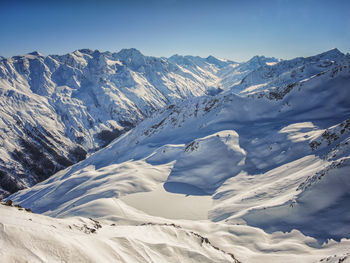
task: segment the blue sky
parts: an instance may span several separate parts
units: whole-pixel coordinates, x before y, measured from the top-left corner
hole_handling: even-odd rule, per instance
[[[244,61],[257,54],[282,58],[313,55],[337,47],[343,52],[350,52],[350,1],[334,0],[215,0],[150,0],[146,1],[108,0],[75,0],[47,1],[33,0],[0,0],[0,55],[8,57],[37,50],[44,54],[64,54],[77,49],[88,48],[116,52],[123,48],[136,48],[146,55],[161,56],[170,56],[174,54],[207,56],[211,55],[240,61]]]

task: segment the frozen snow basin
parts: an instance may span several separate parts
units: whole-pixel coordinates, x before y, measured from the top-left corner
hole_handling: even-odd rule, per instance
[[[190,185],[178,183],[167,183],[158,185],[153,191],[130,194],[122,197],[120,199],[127,204],[150,215],[171,219],[203,220],[208,219],[208,211],[210,210],[212,203],[212,199],[210,195],[207,195],[199,189]]]

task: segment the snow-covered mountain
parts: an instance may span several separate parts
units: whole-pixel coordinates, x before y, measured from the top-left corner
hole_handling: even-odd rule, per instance
[[[326,52],[313,56],[304,58],[305,57],[300,57],[290,60],[285,60],[278,63],[267,63],[251,71],[243,78],[241,82],[231,88],[236,93],[241,93],[245,94],[268,89],[280,87],[292,84],[297,81],[300,81],[309,78],[333,68],[335,69],[341,65],[349,63],[349,54],[348,56],[342,53],[337,49],[333,49]]]
[[[0,196],[5,196],[18,190],[30,186],[47,178],[57,171],[85,158],[89,154],[104,146],[154,112],[166,106],[187,98],[206,95],[214,95],[231,86],[253,70],[263,65],[268,59],[253,60],[246,63],[238,63],[212,57],[205,58],[176,55],[168,59],[143,56],[137,49],[124,49],[117,53],[101,52],[96,50],[82,49],[62,56],[56,55],[44,56],[37,52],[10,58],[0,58],[0,170]]]
[[[264,80],[266,90],[253,92],[245,96],[238,96],[228,89],[214,96],[194,96],[161,109],[115,140],[106,147],[91,155],[86,159],[57,173],[47,180],[31,188],[20,191],[9,197],[13,201],[36,212],[55,217],[70,218],[74,216],[87,217],[120,225],[134,226],[138,224],[158,225],[171,223],[209,238],[212,244],[243,262],[321,262],[330,256],[346,262],[350,235],[349,193],[350,185],[350,58],[333,50],[314,57],[283,61],[273,65],[263,65],[246,76],[239,85],[250,83],[251,91]],[[177,60],[176,65],[191,65],[197,58],[176,56],[168,60]],[[296,68],[305,67],[291,79],[289,73]],[[268,69],[274,72],[270,78],[260,73]]]

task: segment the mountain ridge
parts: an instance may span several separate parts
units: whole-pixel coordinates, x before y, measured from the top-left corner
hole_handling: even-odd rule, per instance
[[[145,56],[138,50],[131,48],[114,53],[88,49],[82,49],[63,55],[55,55],[43,56],[37,51],[21,56],[2,59],[0,65],[0,83],[2,114],[1,119],[3,124],[0,133],[3,143],[1,147],[3,153],[0,163],[2,176],[1,185],[3,196],[22,188],[30,186],[48,177],[56,171],[83,159],[93,152],[105,146],[117,137],[157,111],[167,106],[188,98],[208,95],[213,96],[222,92],[242,92],[242,85],[245,89],[256,86],[256,78],[264,88],[270,88],[275,82],[279,85],[308,77],[334,67],[334,63],[326,62],[331,58],[341,58],[340,64],[345,63],[343,54],[335,49],[318,55],[320,65],[326,64],[298,77],[288,77],[283,83],[272,76],[285,75],[283,65],[287,64],[287,72],[295,70],[302,64],[309,65],[315,58],[298,58],[295,62],[257,56],[245,63],[238,63],[228,60],[217,59],[212,56],[206,57],[175,55],[169,58],[160,58]],[[281,65],[282,69],[269,78],[260,79],[254,75],[273,70]],[[261,81],[272,83],[262,85]],[[45,160],[39,163],[35,160]],[[253,91],[260,91],[254,87]]]
[[[174,63],[169,59],[144,56],[141,52],[135,49],[124,49],[116,53],[87,49],[81,49],[64,55],[52,55],[44,56],[36,51],[20,56],[2,59],[0,65],[0,76],[2,115],[2,126],[1,137],[4,142],[1,147],[3,154],[1,160],[2,186],[1,195],[7,195],[11,192],[31,185],[49,176],[57,170],[83,159],[90,153],[106,145],[120,134],[133,127],[143,119],[162,107],[192,96],[213,95],[221,91],[217,86],[219,79],[216,72],[225,65],[230,65],[234,62],[214,60],[216,64],[212,64],[203,58],[186,57],[193,60],[190,67]],[[35,162],[41,158],[44,162]]]

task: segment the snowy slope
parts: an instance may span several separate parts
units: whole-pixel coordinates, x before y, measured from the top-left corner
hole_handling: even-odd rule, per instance
[[[90,218],[82,218],[56,219],[27,212],[21,209],[0,205],[0,219],[1,225],[0,234],[1,262],[123,262],[127,263],[132,262],[227,262],[239,263],[234,256],[212,245],[208,239],[194,232],[170,224],[148,225],[125,225],[105,224]]]
[[[241,82],[233,86],[232,90],[236,93],[248,94],[254,92],[279,87],[285,86],[289,84],[309,78],[318,74],[322,74],[322,72],[336,68],[344,64],[349,64],[350,59],[349,55],[342,54],[338,49],[333,49],[326,52],[310,57],[301,57],[290,60],[285,60],[278,63],[269,63],[251,71],[243,78]]]
[[[225,90],[229,89],[238,84],[248,75],[261,67],[272,66],[283,60],[272,57],[255,56],[246,62],[237,64],[231,64],[219,70],[218,74],[221,78],[220,82],[220,86]],[[233,89],[234,92],[238,93],[240,90]]]
[[[175,224],[208,237],[214,245],[233,254],[242,262],[316,262],[333,255],[346,259],[349,245],[349,198],[350,180],[349,176],[350,138],[349,120],[350,112],[350,69],[346,58],[319,74],[281,86],[276,89],[257,93],[244,97],[225,91],[216,96],[204,96],[189,99],[163,109],[118,138],[105,148],[93,154],[83,161],[57,173],[46,181],[10,196],[12,200],[39,213],[55,217],[82,216],[114,221],[119,224],[176,222]],[[191,206],[180,209],[187,199]]]

